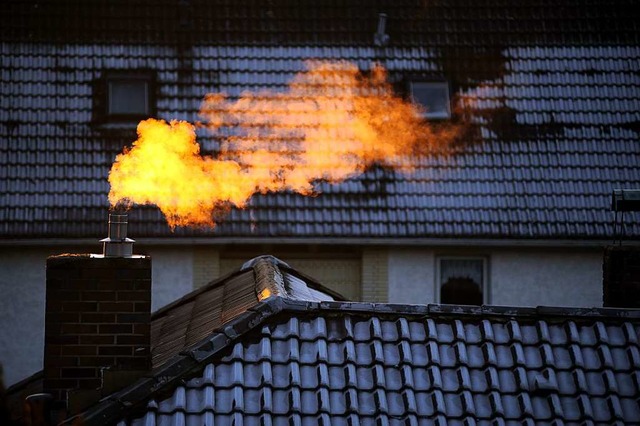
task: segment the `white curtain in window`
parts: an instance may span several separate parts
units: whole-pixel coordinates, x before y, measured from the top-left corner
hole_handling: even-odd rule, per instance
[[[450,278],[469,278],[480,285],[481,289],[483,284],[483,261],[480,259],[441,259],[440,268],[440,284],[441,286],[447,282]]]

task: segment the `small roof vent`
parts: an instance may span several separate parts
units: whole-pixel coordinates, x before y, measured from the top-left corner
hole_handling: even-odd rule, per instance
[[[374,43],[376,46],[383,47],[388,45],[390,39],[389,35],[385,33],[386,29],[387,15],[386,13],[380,13],[379,15],[377,31],[374,35]]]

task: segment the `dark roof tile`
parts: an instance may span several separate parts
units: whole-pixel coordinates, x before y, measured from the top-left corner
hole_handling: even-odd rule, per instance
[[[638,91],[635,76],[629,67],[640,56],[635,29],[624,2],[588,8],[569,0],[563,3],[566,20],[549,14],[550,7],[536,3],[525,7],[494,7],[490,1],[457,8],[437,2],[425,8],[402,4],[387,5],[392,43],[385,51],[387,67],[396,81],[410,74],[435,71],[451,78],[462,93],[478,93],[479,139],[451,158],[415,160],[420,166],[415,175],[393,174],[386,196],[370,198],[359,179],[334,187],[310,201],[294,195],[255,197],[258,220],[252,220],[249,212],[234,212],[212,235],[311,237],[341,236],[362,237],[450,237],[452,233],[467,237],[572,238],[609,238],[611,217],[605,209],[611,188],[638,185],[636,134]],[[268,18],[254,14],[251,2],[215,8],[192,1],[192,80],[186,84],[179,79],[185,63],[175,55],[174,43],[187,33],[174,26],[176,4],[169,2],[148,14],[132,3],[115,11],[96,6],[77,19],[65,2],[36,9],[15,5],[17,20],[4,13],[0,99],[0,139],[3,151],[6,203],[2,232],[5,237],[68,237],[100,235],[105,214],[108,168],[116,153],[133,139],[133,130],[112,133],[91,125],[92,81],[106,67],[147,67],[158,70],[159,117],[193,119],[201,98],[207,91],[220,90],[235,96],[244,90],[282,89],[293,74],[301,70],[304,57],[351,59],[366,69],[378,53],[370,44],[377,11],[364,7],[364,15],[338,6],[331,12],[314,4],[305,6],[274,4]],[[132,229],[138,237],[168,236],[167,229],[157,211],[144,208]],[[70,203],[87,211],[73,228],[51,218]],[[534,209],[535,227],[529,215],[510,217],[491,209],[507,207],[516,210]],[[287,206],[286,217],[262,215],[263,199],[271,200],[269,207]],[[542,206],[514,196],[525,189],[534,197],[552,194]],[[514,109],[513,121],[501,122],[496,114],[504,106]],[[365,212],[363,220],[353,213],[367,206],[380,206],[390,213]],[[497,72],[490,56],[477,61],[472,57],[497,48]],[[70,186],[51,187],[46,184],[66,176]],[[304,216],[306,212],[320,212],[317,226]],[[412,212],[403,217],[406,208],[430,210],[431,214]],[[176,236],[203,235],[194,231],[179,230]],[[209,136],[202,144],[212,150],[215,144]],[[615,17],[615,27],[597,14]],[[289,226],[271,225],[271,220],[289,221]],[[366,175],[378,181],[378,170]],[[438,194],[430,198],[419,198],[417,194]],[[63,164],[69,167],[47,167],[43,164]],[[628,235],[639,233],[632,223]],[[29,197],[14,197],[27,191]],[[409,223],[398,227],[397,220]]]

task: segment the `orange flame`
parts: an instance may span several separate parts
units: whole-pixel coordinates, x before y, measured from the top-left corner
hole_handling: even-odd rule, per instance
[[[200,156],[193,126],[185,122],[175,121],[168,123],[152,119],[141,122],[138,127],[138,139],[130,149],[117,156],[109,176],[111,187],[109,198],[111,204],[156,204],[165,215],[170,226],[213,226],[216,214],[232,206],[243,207],[254,193],[288,190],[307,195],[314,193],[314,183],[319,180],[337,183],[362,172],[374,163],[409,171],[415,155],[438,151],[451,141],[456,132],[454,127],[435,129],[422,119],[420,107],[395,96],[382,66],[374,66],[369,77],[362,74],[354,64],[346,62],[309,62],[306,71],[295,76],[286,92],[243,93],[238,101],[229,101],[224,94],[207,94],[200,113],[207,121],[209,130],[231,129],[234,135],[223,139],[219,157]]]

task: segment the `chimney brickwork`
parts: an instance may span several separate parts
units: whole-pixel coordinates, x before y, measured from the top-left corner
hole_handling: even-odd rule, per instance
[[[100,389],[102,369],[107,367],[120,371],[145,371],[151,368],[150,341],[151,278],[151,258],[144,256],[122,257],[106,257],[91,255],[61,255],[47,258],[44,370],[44,391],[51,393],[56,401],[66,401],[70,390]]]
[[[634,308],[640,308],[640,247],[636,246],[610,246],[605,249],[603,265],[603,303],[604,307]]]

